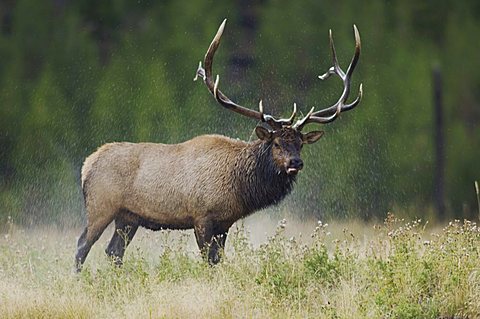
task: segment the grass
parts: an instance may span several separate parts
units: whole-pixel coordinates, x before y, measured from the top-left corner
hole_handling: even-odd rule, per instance
[[[480,232],[475,223],[454,221],[442,229],[432,230],[418,219],[407,223],[390,215],[384,223],[378,226],[335,222],[330,226],[321,223],[291,224],[281,221],[268,238],[258,240],[241,225],[235,226],[228,240],[224,261],[216,267],[209,267],[199,257],[191,232],[168,231],[160,232],[141,231],[127,251],[124,267],[114,267],[102,253],[111,231],[95,245],[81,274],[73,274],[73,258],[76,238],[81,230],[62,230],[54,228],[22,229],[10,223],[7,231],[0,237],[0,318],[238,318],[442,318],[480,318]],[[310,228],[304,225],[310,225],[311,236],[292,236],[293,228],[304,232]]]

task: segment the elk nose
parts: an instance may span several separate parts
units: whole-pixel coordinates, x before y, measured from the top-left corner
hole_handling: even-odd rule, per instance
[[[294,159],[290,159],[289,167],[295,168],[299,170],[301,170],[303,167],[303,161],[299,158],[292,158]]]
[[[303,168],[303,161],[299,158],[293,158],[291,159],[290,159],[288,164],[287,171],[288,174],[295,174]]]

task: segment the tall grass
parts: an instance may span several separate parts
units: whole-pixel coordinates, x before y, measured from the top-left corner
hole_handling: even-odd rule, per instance
[[[0,317],[5,318],[212,318],[256,317],[271,318],[437,318],[441,317],[476,318],[480,316],[480,232],[475,223],[455,221],[433,233],[419,219],[406,223],[390,215],[382,226],[366,225],[360,236],[351,232],[346,224],[332,226],[319,222],[309,238],[287,235],[289,224],[284,221],[279,223],[274,233],[260,246],[253,245],[250,235],[241,224],[235,227],[227,242],[224,261],[216,267],[209,267],[199,257],[189,232],[141,232],[126,252],[124,267],[119,268],[110,263],[103,253],[105,239],[94,247],[81,274],[73,274],[73,260],[76,232],[56,229],[20,229],[11,224],[0,240]]]

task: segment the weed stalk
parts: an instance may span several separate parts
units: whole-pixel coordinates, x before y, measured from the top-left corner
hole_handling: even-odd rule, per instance
[[[479,215],[479,221],[480,219],[480,191],[478,181],[475,181],[475,186],[477,198],[477,202]]]

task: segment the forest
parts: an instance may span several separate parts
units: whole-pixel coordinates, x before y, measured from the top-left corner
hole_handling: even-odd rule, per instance
[[[0,226],[10,219],[20,224],[56,223],[60,225],[77,225],[85,218],[79,172],[84,159],[104,143],[114,141],[178,143],[202,134],[220,134],[245,140],[253,140],[256,122],[220,108],[202,83],[193,81],[196,69],[221,21],[227,17],[227,27],[215,60],[214,72],[220,74],[222,90],[236,102],[254,109],[261,98],[268,113],[286,117],[296,102],[303,115],[314,105],[318,110],[335,103],[343,87],[339,79],[324,81],[317,78],[331,66],[328,31],[332,30],[341,66],[347,67],[354,50],[353,23],[359,28],[363,50],[352,82],[353,98],[359,85],[363,83],[364,97],[359,106],[333,123],[320,127],[326,134],[317,144],[306,147],[303,155],[305,164],[293,194],[280,205],[299,216],[327,219],[338,218],[383,219],[388,212],[439,221],[455,218],[477,219],[479,212],[474,182],[480,179],[480,40],[480,3],[476,1],[397,1],[288,1],[284,0],[204,1],[138,1],[8,0],[0,3]]]

